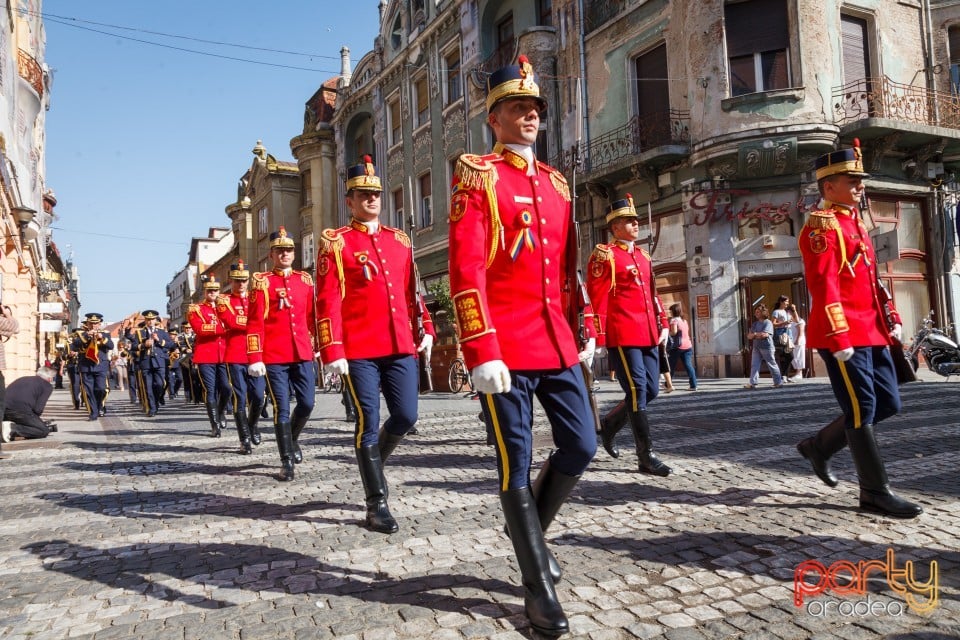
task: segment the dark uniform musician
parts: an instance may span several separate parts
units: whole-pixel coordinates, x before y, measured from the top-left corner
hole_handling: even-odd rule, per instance
[[[292,269],[295,258],[295,243],[282,226],[270,235],[270,256],[273,267],[271,271],[254,274],[250,299],[247,332],[248,373],[254,377],[266,376],[268,393],[274,406],[274,425],[282,466],[278,479],[282,481],[293,481],[295,474],[294,464],[303,460],[299,439],[314,407],[316,379],[315,348],[316,319],[314,282],[309,273]],[[291,391],[296,400],[295,410],[290,411]]]
[[[241,259],[231,266],[228,274],[231,284],[230,294],[217,297],[217,313],[226,330],[226,344],[225,359],[228,377],[232,390],[232,405],[242,453],[251,454],[253,445],[261,444],[261,437],[258,427],[261,409],[265,400],[265,380],[263,376],[253,377],[247,373],[248,359],[246,341],[249,302],[248,289],[250,273]]]
[[[180,365],[180,359],[182,356],[180,349],[180,335],[178,327],[169,327],[168,331],[174,344],[169,352],[168,361],[168,394],[171,399],[178,397],[179,392],[183,384],[183,377]]]
[[[594,309],[598,346],[609,348],[611,365],[625,394],[625,400],[616,406],[602,422],[601,439],[604,447],[612,457],[620,457],[613,438],[628,420],[634,436],[640,471],[660,476],[669,476],[670,468],[653,453],[646,405],[658,396],[660,372],[659,344],[667,340],[668,322],[664,308],[655,290],[652,263],[646,250],[635,245],[639,235],[639,221],[631,195],[627,194],[626,198],[613,202],[607,209],[606,220],[614,240],[611,244],[598,244],[589,261],[587,286]]]
[[[217,304],[221,284],[211,275],[204,284],[204,301],[188,306],[187,319],[196,335],[193,357],[193,361],[197,365],[204,403],[210,424],[212,437],[220,437],[225,425],[225,410],[231,394],[225,361],[226,343],[226,330],[218,315]]]
[[[175,345],[170,336],[159,324],[159,313],[154,310],[144,310],[141,314],[143,318],[143,326],[131,331],[132,350],[135,354],[136,368],[140,376],[142,397],[141,401],[149,418],[156,415],[163,401],[166,385],[166,374],[169,351]]]
[[[317,300],[320,355],[328,370],[341,375],[358,409],[354,446],[365,494],[367,526],[376,531],[390,533],[399,529],[387,505],[388,490],[383,470],[386,459],[417,421],[419,372],[415,353],[420,350],[428,360],[435,334],[429,314],[418,306],[414,292],[417,282],[409,237],[401,230],[380,224],[382,184],[368,155],[363,163],[350,168],[346,184],[346,201],[351,214],[350,224],[335,230],[324,230],[317,262],[318,287]],[[382,390],[390,415],[380,429],[380,394]],[[421,322],[424,330],[424,336],[415,335]]]
[[[66,360],[66,368],[69,379],[69,387],[73,408],[77,410],[80,409],[82,386],[79,375],[78,368],[79,353],[74,348],[74,342],[82,332],[82,329],[77,328],[69,335],[68,350]]]
[[[92,421],[105,414],[108,389],[107,381],[109,373],[109,354],[115,345],[109,333],[100,330],[103,317],[100,313],[87,313],[83,324],[84,330],[78,332],[71,349],[78,354],[77,367],[81,383],[81,394],[88,411],[88,419]]]
[[[858,209],[864,193],[863,179],[869,175],[864,170],[859,140],[854,140],[854,147],[821,156],[815,164],[821,201],[800,232],[799,244],[812,303],[806,331],[807,346],[818,350],[824,362],[842,414],[812,437],[799,442],[798,451],[809,460],[818,477],[829,486],[836,486],[838,482],[830,467],[830,458],[848,444],[856,467],[860,489],[859,503],[862,510],[909,519],[922,513],[922,507],[892,494],[874,433],[875,424],[898,413],[901,407],[895,368],[889,349],[892,338],[900,340],[901,320],[878,278],[875,251]]]
[[[495,71],[488,79],[488,122],[498,140],[491,155],[461,155],[455,170],[450,207],[450,273],[451,289],[463,353],[482,404],[485,420],[493,430],[499,475],[499,497],[523,579],[526,613],[536,631],[557,636],[570,630],[553,584],[562,577],[559,565],[546,546],[543,535],[595,453],[596,435],[579,358],[591,358],[593,353],[581,353],[562,301],[576,265],[567,265],[567,244],[574,237],[568,183],[556,169],[536,160],[533,150],[545,101],[540,96],[530,63],[521,55],[520,64]],[[556,448],[547,459],[531,488],[530,477],[533,444],[532,423],[534,396],[548,415]]]

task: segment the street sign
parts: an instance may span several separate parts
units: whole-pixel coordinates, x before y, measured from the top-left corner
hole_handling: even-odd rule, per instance
[[[41,319],[39,322],[39,331],[42,333],[60,333],[63,324],[62,321],[58,320]]]
[[[46,314],[55,314],[63,312],[64,306],[62,302],[40,302],[38,306],[38,312]]]

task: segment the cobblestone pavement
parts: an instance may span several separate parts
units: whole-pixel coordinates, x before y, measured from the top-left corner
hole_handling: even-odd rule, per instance
[[[319,393],[314,417],[302,439],[305,457],[292,484],[272,479],[280,464],[271,433],[252,456],[239,456],[234,431],[212,440],[202,410],[173,399],[153,420],[136,413],[122,391],[111,394],[109,416],[89,423],[68,406],[67,392],[56,390],[49,408],[61,431],[42,441],[5,444],[0,466],[0,638],[199,638],[502,639],[537,637],[526,622],[516,561],[502,529],[493,456],[476,416],[479,403],[459,394],[423,395],[418,435],[409,437],[389,460],[390,506],[402,529],[389,537],[362,529],[363,494],[338,396]],[[960,483],[956,456],[960,446],[960,384],[940,380],[904,387],[905,413],[882,424],[879,437],[894,488],[926,509],[917,520],[901,521],[858,513],[856,476],[848,452],[836,456],[841,485],[831,490],[819,482],[793,448],[797,441],[836,415],[836,404],[823,381],[807,381],[780,389],[742,390],[743,380],[705,380],[698,394],[680,390],[658,399],[649,409],[657,452],[675,469],[668,479],[638,474],[628,429],[620,435],[621,459],[612,459],[601,450],[547,535],[565,573],[557,589],[572,627],[568,638],[922,638],[956,637],[960,624]],[[912,560],[915,581],[926,581],[936,560],[938,603],[927,613],[909,608],[930,601],[918,592],[894,590],[906,580],[875,569],[860,595],[829,592],[794,606],[793,571],[804,560],[850,563],[838,586],[864,561],[887,562],[890,548],[898,571]],[[548,428],[541,414],[537,419],[535,463],[541,463],[550,448]],[[621,392],[604,380],[599,401],[610,406]]]

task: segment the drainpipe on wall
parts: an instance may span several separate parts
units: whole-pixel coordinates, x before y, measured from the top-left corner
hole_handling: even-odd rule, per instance
[[[933,27],[930,0],[922,0],[923,20],[925,24],[927,47],[926,76],[928,90],[935,90],[934,68],[936,64],[936,58],[933,46]],[[937,100],[933,100],[933,111],[934,123],[940,127],[939,114],[939,109]]]

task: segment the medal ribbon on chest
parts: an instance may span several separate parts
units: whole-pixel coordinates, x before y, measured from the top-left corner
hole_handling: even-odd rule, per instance
[[[522,247],[526,247],[528,251],[532,252],[536,249],[531,227],[532,225],[532,214],[527,210],[523,210],[520,215],[520,221],[522,225],[522,229],[517,232],[510,249],[511,258],[515,261],[518,257]]]
[[[356,254],[356,260],[361,266],[361,270],[364,277],[367,281],[373,281],[374,277],[380,272],[376,264],[370,262],[368,256],[365,252],[363,253]]]
[[[292,308],[292,303],[288,295],[288,288],[281,288],[277,290],[278,296],[278,308],[282,310]]]

